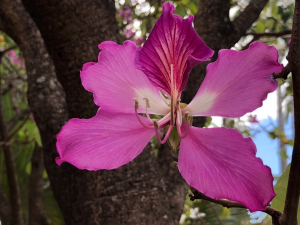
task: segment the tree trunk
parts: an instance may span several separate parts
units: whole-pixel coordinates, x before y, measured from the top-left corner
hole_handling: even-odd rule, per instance
[[[68,118],[91,118],[98,108],[93,104],[92,95],[83,89],[80,80],[79,71],[84,63],[97,60],[98,51],[97,46],[100,42],[107,40],[120,41],[120,35],[116,20],[114,1],[110,0],[103,1],[95,0],[86,1],[74,0],[22,0],[30,15],[26,11],[20,1],[0,0],[0,4],[3,10],[0,15],[5,30],[17,43],[21,48],[25,56],[29,87],[28,94],[28,100],[41,133],[46,167],[54,194],[62,211],[66,224],[151,224],[156,225],[163,224],[178,224],[184,201],[186,190],[186,185],[176,169],[171,168],[171,163],[176,158],[166,147],[161,147],[157,158],[153,155],[149,146],[145,149],[143,153],[132,162],[118,169],[110,171],[103,170],[98,172],[82,171],[66,163],[60,167],[55,164],[54,160],[57,155],[55,145],[56,141],[55,136]],[[234,30],[234,24],[229,21],[229,1],[207,1],[200,1],[200,8],[199,13],[195,20],[195,27],[210,47],[217,51],[221,48],[230,48],[239,38],[230,36]],[[190,77],[190,82],[185,91],[186,101],[190,101],[196,92],[204,76],[205,66],[201,65]],[[14,12],[13,16],[5,13],[8,9]],[[238,35],[242,36],[243,32],[239,30]],[[210,24],[207,28],[201,24]],[[225,39],[230,41],[223,43]]]
[[[170,178],[164,179],[163,175],[169,175],[166,169],[164,173],[159,172],[161,168],[156,159],[151,153],[148,146],[148,151],[144,151],[138,158],[131,163],[116,170],[108,171],[103,170],[96,172],[81,171],[66,163],[59,167],[54,164],[55,152],[45,152],[45,163],[51,182],[52,188],[57,199],[67,224],[163,224],[177,224],[184,204],[184,196],[180,187],[185,185],[178,171],[172,172],[172,177],[182,181],[177,184],[165,186],[165,184],[169,184]],[[86,118],[92,117],[97,109],[92,100],[92,95],[83,89],[80,80],[79,71],[84,63],[91,61],[96,61],[98,53],[97,45],[103,41],[108,40],[117,41],[121,39],[116,19],[114,1],[72,1],[68,0],[60,1],[29,1],[23,0],[24,4],[39,27],[49,53],[53,60],[57,76],[63,87],[66,94],[66,100],[69,117]],[[166,193],[175,193],[169,197]],[[178,194],[180,194],[180,200],[177,199]],[[172,167],[167,168],[174,171]]]

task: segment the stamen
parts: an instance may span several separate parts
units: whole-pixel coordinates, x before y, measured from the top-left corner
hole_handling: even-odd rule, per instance
[[[137,98],[133,98],[133,99],[135,102],[135,109],[138,109],[139,107],[138,101]]]
[[[162,141],[158,133],[158,127],[155,127],[156,135],[158,141],[162,144],[164,144],[167,140],[174,126],[170,125],[167,131],[163,140]]]
[[[178,134],[180,137],[182,139],[186,137],[189,131],[190,124],[189,122],[189,118],[188,118],[190,113],[187,111],[186,113],[185,111],[184,117],[185,123],[186,121],[187,127],[185,133],[183,134],[181,130],[181,125],[180,127],[177,123],[177,128]]]
[[[145,109],[146,113],[145,113],[150,122],[152,122],[152,120],[148,112],[148,108],[150,108],[150,106],[148,98],[143,98],[146,102],[146,111]]]
[[[178,134],[181,139],[184,139],[187,135],[189,132],[189,128],[190,126],[188,122],[187,124],[187,128],[184,134],[183,134],[181,130],[181,126],[177,126],[177,128]]]
[[[180,110],[181,109],[177,109],[177,110],[176,125],[179,126],[183,125],[182,124],[182,116]]]
[[[138,120],[141,124],[142,125],[146,128],[154,128],[154,126],[153,125],[149,125],[143,124],[145,123],[141,120],[140,116],[137,111],[138,107],[138,101],[135,97],[133,100],[135,101],[135,113]],[[151,121],[152,123],[152,120]]]
[[[179,126],[183,125],[182,124],[182,109],[181,111],[180,103],[181,99],[178,99],[177,102],[177,113],[176,124]]]
[[[146,101],[146,107],[149,108],[150,108],[149,98],[148,100],[148,98],[144,98],[142,99]]]
[[[155,119],[152,120],[155,130],[156,129],[160,128],[159,127],[158,121]]]
[[[170,112],[167,114],[162,118],[158,121],[157,121],[160,127],[161,127],[170,121],[170,117],[171,113]]]
[[[183,121],[185,122],[189,122],[189,117],[188,119],[190,112],[188,111],[186,111],[183,118],[184,118]]]
[[[174,79],[173,75],[174,77],[173,71],[174,67],[173,69],[173,64],[169,65],[171,66],[171,76],[170,74],[171,80],[171,125],[173,125],[174,127],[175,121],[174,114],[175,110],[174,99],[175,98],[174,93]]]

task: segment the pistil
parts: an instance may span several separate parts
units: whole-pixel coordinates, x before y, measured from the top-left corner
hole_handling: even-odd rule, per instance
[[[175,94],[174,75],[174,68],[173,64],[170,65],[171,75],[170,74],[171,82],[171,119],[170,123],[173,127],[175,123],[175,105],[174,103],[176,98]]]

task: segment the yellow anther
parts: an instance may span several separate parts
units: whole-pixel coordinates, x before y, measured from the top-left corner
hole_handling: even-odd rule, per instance
[[[188,111],[187,110],[184,114],[184,122],[189,122],[189,118],[190,112]]]
[[[153,124],[156,129],[158,129],[159,125],[157,120],[156,119],[152,119]]]
[[[139,108],[139,104],[137,98],[133,98],[133,99],[135,102],[135,109],[138,109]]]
[[[151,108],[150,107],[149,99],[148,98],[144,98],[142,99],[146,101],[146,104],[147,108]]]

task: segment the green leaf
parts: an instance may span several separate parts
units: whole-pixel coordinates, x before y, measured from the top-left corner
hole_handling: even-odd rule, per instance
[[[262,21],[258,21],[256,24],[256,25],[253,30],[258,33],[260,32],[264,32],[265,30],[265,26],[263,22]]]
[[[182,4],[178,4],[176,7],[175,12],[174,10],[174,14],[177,14],[181,16],[181,17],[185,17],[187,14],[187,12],[185,8]]]
[[[212,120],[212,117],[206,117],[205,127],[207,127],[211,124]]]
[[[182,0],[182,4],[184,5],[188,5],[190,2],[190,0]]]
[[[174,127],[171,132],[167,141],[168,141],[168,143],[172,150],[176,151],[178,148],[180,144],[180,138],[178,134],[177,129],[178,128]],[[168,129],[169,125],[168,127],[165,128]]]
[[[192,4],[189,4],[188,8],[190,9],[192,14],[194,15],[197,14],[198,10],[197,4],[196,6],[195,3],[190,3]]]
[[[289,158],[285,150],[281,149],[279,152],[279,154],[282,160],[285,160]]]
[[[276,196],[272,201],[271,206],[276,209],[282,212],[284,208],[286,194],[287,188],[288,180],[290,169],[290,164],[289,164],[284,171],[278,180],[274,188],[277,195]],[[300,222],[300,212],[299,214],[300,208],[300,203],[298,206],[298,211],[297,220],[299,224]]]

